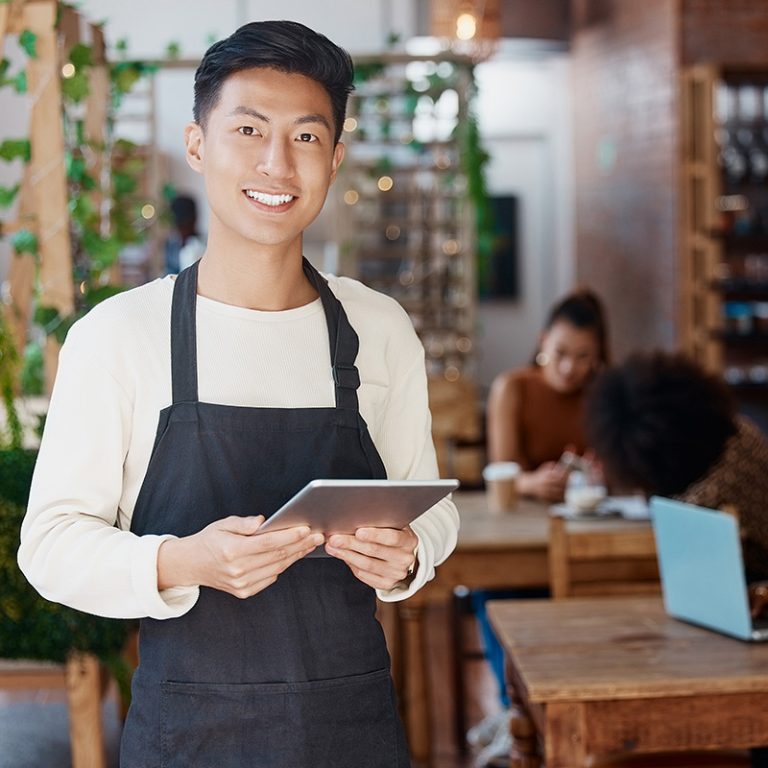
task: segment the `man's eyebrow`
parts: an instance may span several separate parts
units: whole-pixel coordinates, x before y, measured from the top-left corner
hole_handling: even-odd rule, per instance
[[[297,118],[293,123],[297,125],[316,124],[323,125],[327,130],[331,131],[331,126],[329,120],[323,115],[319,113],[311,113]],[[263,122],[267,123],[271,122],[269,118],[256,110],[246,106],[239,106],[231,111],[230,116],[243,115],[247,115]]]
[[[316,123],[323,125],[327,130],[331,131],[331,126],[328,120],[324,115],[317,113],[313,114],[310,114],[300,117],[295,120],[295,125],[302,125]]]
[[[232,110],[229,116],[233,116],[242,114],[247,115],[264,122],[269,123],[270,121],[268,117],[251,108],[244,106],[239,106]]]

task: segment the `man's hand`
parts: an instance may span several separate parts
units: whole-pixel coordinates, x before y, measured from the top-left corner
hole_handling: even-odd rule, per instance
[[[307,525],[259,534],[258,530],[264,521],[264,516],[250,517],[232,516],[212,523],[196,534],[183,538],[166,540],[160,547],[158,554],[158,586],[160,590],[178,586],[206,586],[226,592],[240,598],[247,598],[263,590],[275,582],[280,574],[323,542],[323,534],[312,534]]]
[[[334,534],[330,536],[325,548],[327,553],[344,561],[359,580],[373,588],[387,590],[404,580],[415,567],[414,552],[418,544],[418,538],[409,526],[401,530],[382,528],[359,528],[354,535]]]

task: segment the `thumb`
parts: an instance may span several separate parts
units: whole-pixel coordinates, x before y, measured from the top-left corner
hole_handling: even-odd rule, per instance
[[[256,516],[231,516],[226,518],[221,521],[221,528],[231,533],[242,535],[250,535],[255,533],[263,523],[265,519],[264,515]]]

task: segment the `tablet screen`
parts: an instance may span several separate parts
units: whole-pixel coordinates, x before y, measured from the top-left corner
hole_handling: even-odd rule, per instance
[[[334,533],[353,533],[360,527],[377,527],[402,529],[458,487],[459,483],[456,479],[423,481],[417,480],[394,481],[390,480],[332,480],[318,479],[310,482],[282,507],[269,517],[258,531],[263,532],[307,524],[314,531],[319,531],[327,535]]]

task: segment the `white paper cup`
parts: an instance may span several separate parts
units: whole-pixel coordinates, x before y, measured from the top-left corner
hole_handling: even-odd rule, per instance
[[[482,472],[486,488],[489,507],[493,512],[504,512],[513,510],[516,506],[518,501],[518,492],[517,481],[521,471],[519,464],[512,462],[494,462],[487,465]]]

